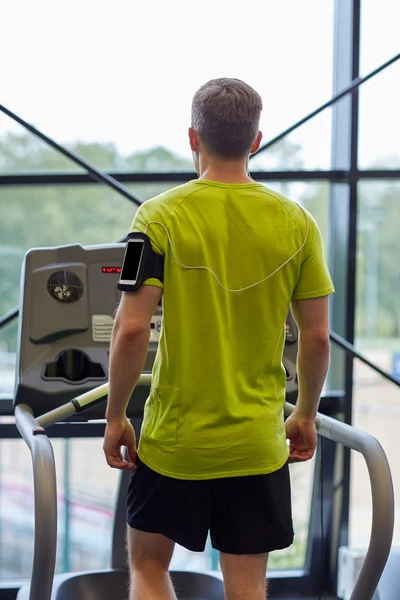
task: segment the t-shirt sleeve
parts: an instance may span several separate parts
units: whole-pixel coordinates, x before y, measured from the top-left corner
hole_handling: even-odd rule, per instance
[[[161,222],[160,217],[151,216],[151,212],[145,201],[139,208],[136,213],[131,226],[131,231],[145,233],[148,235],[152,247],[155,252],[163,256],[165,255],[165,246],[164,231],[160,224],[151,223],[151,221],[156,221]],[[153,278],[149,278],[144,281],[144,285],[148,285],[163,288],[163,283],[157,279]]]
[[[317,224],[313,217],[307,211],[308,225],[308,233],[307,240],[301,255],[302,256],[298,281],[292,296],[292,300],[322,297],[331,294],[335,291],[329,271],[324,252],[323,243],[321,233]]]

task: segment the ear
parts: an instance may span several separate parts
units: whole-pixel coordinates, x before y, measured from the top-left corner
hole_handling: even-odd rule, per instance
[[[262,133],[260,130],[257,135],[256,139],[253,144],[250,150],[250,154],[256,153],[259,148],[262,140]]]
[[[197,132],[193,127],[189,127],[188,133],[189,135],[189,141],[192,152],[197,152],[199,149],[199,137]]]

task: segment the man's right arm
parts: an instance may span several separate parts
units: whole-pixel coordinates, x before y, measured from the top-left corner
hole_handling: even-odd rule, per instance
[[[320,396],[328,369],[330,348],[329,341],[329,331],[328,296],[292,301],[292,312],[299,329],[299,342],[297,364],[298,390],[298,398],[295,409],[285,423],[286,435],[289,442],[289,462],[300,462],[309,460],[313,457],[317,443],[317,436],[315,419],[319,404]]]
[[[324,384],[329,365],[330,348],[329,335],[329,315],[328,296],[318,298],[314,298],[292,301],[292,313],[299,330],[299,340],[297,364],[298,390],[298,399],[296,405],[296,412],[305,420],[315,419],[319,404],[321,392]]]
[[[290,460],[304,461],[312,458],[317,442],[315,419],[319,404],[321,393],[329,365],[329,321],[328,298],[334,289],[325,258],[321,233],[315,220],[309,213],[305,212],[308,225],[308,234],[304,248],[301,253],[301,261],[298,281],[292,295],[291,305],[293,315],[299,330],[299,342],[297,366],[297,371],[299,390],[295,411],[286,421],[286,430],[287,438],[290,442]]]

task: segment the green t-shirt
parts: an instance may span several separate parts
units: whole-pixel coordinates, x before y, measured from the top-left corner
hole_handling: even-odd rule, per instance
[[[285,371],[282,365],[286,318],[291,300],[324,296],[334,291],[324,256],[320,233],[316,222],[295,203],[257,183],[229,184],[195,179],[144,203],[135,216],[131,231],[147,231],[155,251],[165,256],[163,295],[163,322],[159,346],[154,365],[151,392],[146,404],[138,453],[142,461],[158,473],[180,479],[207,479],[274,472],[284,465],[289,455],[284,431]],[[157,280],[147,280],[147,284],[161,286]],[[253,285],[272,273],[271,277],[257,285]],[[248,289],[241,291],[226,291],[216,279],[229,290]],[[181,265],[203,268],[188,269]]]

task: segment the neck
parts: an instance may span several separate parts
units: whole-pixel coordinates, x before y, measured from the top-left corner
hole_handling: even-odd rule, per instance
[[[199,179],[206,179],[223,183],[246,183],[253,182],[252,178],[248,175],[248,159],[229,160],[219,159],[206,159],[201,156],[199,158]]]

